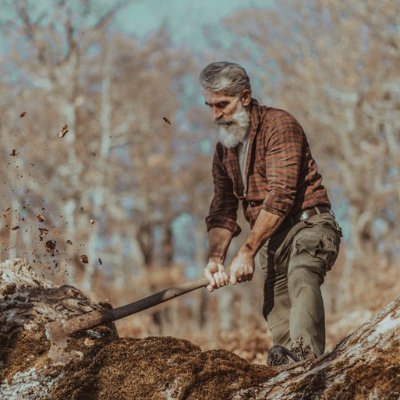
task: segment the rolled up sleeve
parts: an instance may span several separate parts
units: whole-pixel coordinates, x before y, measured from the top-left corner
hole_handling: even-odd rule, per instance
[[[276,215],[285,216],[289,213],[294,203],[296,195],[302,159],[303,149],[305,138],[303,131],[297,120],[288,113],[276,119],[271,124],[271,133],[267,144],[265,160],[268,185],[268,194],[263,202],[262,209]]]
[[[227,174],[219,155],[217,149],[214,155],[212,167],[213,180],[214,184],[214,194],[211,202],[208,216],[206,218],[207,231],[215,227],[219,227],[227,229],[231,232],[233,236],[237,236],[241,231],[240,227],[237,223],[237,212],[239,201],[233,193],[233,185],[232,181]]]

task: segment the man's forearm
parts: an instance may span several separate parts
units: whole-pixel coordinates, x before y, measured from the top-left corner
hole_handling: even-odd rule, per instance
[[[209,248],[209,257],[208,255],[209,260],[213,260],[222,263],[224,262],[228,248],[230,244],[232,237],[232,233],[227,229],[219,227],[216,227],[209,230],[208,234]]]
[[[282,222],[284,217],[279,216],[263,210],[262,209],[252,229],[247,238],[241,247],[239,252],[245,252],[249,254],[253,257],[257,254],[258,251],[263,245],[273,234]]]

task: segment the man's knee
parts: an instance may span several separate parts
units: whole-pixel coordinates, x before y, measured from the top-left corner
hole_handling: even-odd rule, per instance
[[[314,287],[319,288],[322,284],[324,280],[325,272],[324,268],[322,263],[316,262],[305,265],[297,263],[289,268],[288,275],[288,287],[290,292],[297,288],[298,290],[302,287]]]

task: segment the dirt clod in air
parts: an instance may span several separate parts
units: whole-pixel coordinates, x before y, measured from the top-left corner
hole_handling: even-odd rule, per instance
[[[46,228],[38,228],[39,232],[39,240],[42,241],[43,241],[43,239],[49,232],[50,231]]]
[[[54,240],[50,240],[46,241],[46,251],[53,255],[55,254],[56,248],[56,241]]]
[[[63,138],[69,130],[68,131],[68,126],[69,125],[65,124],[60,131],[57,136],[60,138]]]
[[[45,221],[45,217],[41,214],[40,214],[36,216],[39,221],[40,222],[44,222]]]

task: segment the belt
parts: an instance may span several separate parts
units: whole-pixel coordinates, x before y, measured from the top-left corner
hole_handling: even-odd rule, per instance
[[[302,211],[290,217],[289,216],[289,221],[293,224],[306,220],[311,217],[315,215],[325,213],[329,213],[331,212],[329,207],[323,206],[316,206]]]
[[[276,233],[289,228],[301,221],[304,221],[315,215],[325,213],[331,213],[331,211],[329,207],[323,206],[314,206],[314,207],[307,209],[286,218],[279,227]]]

